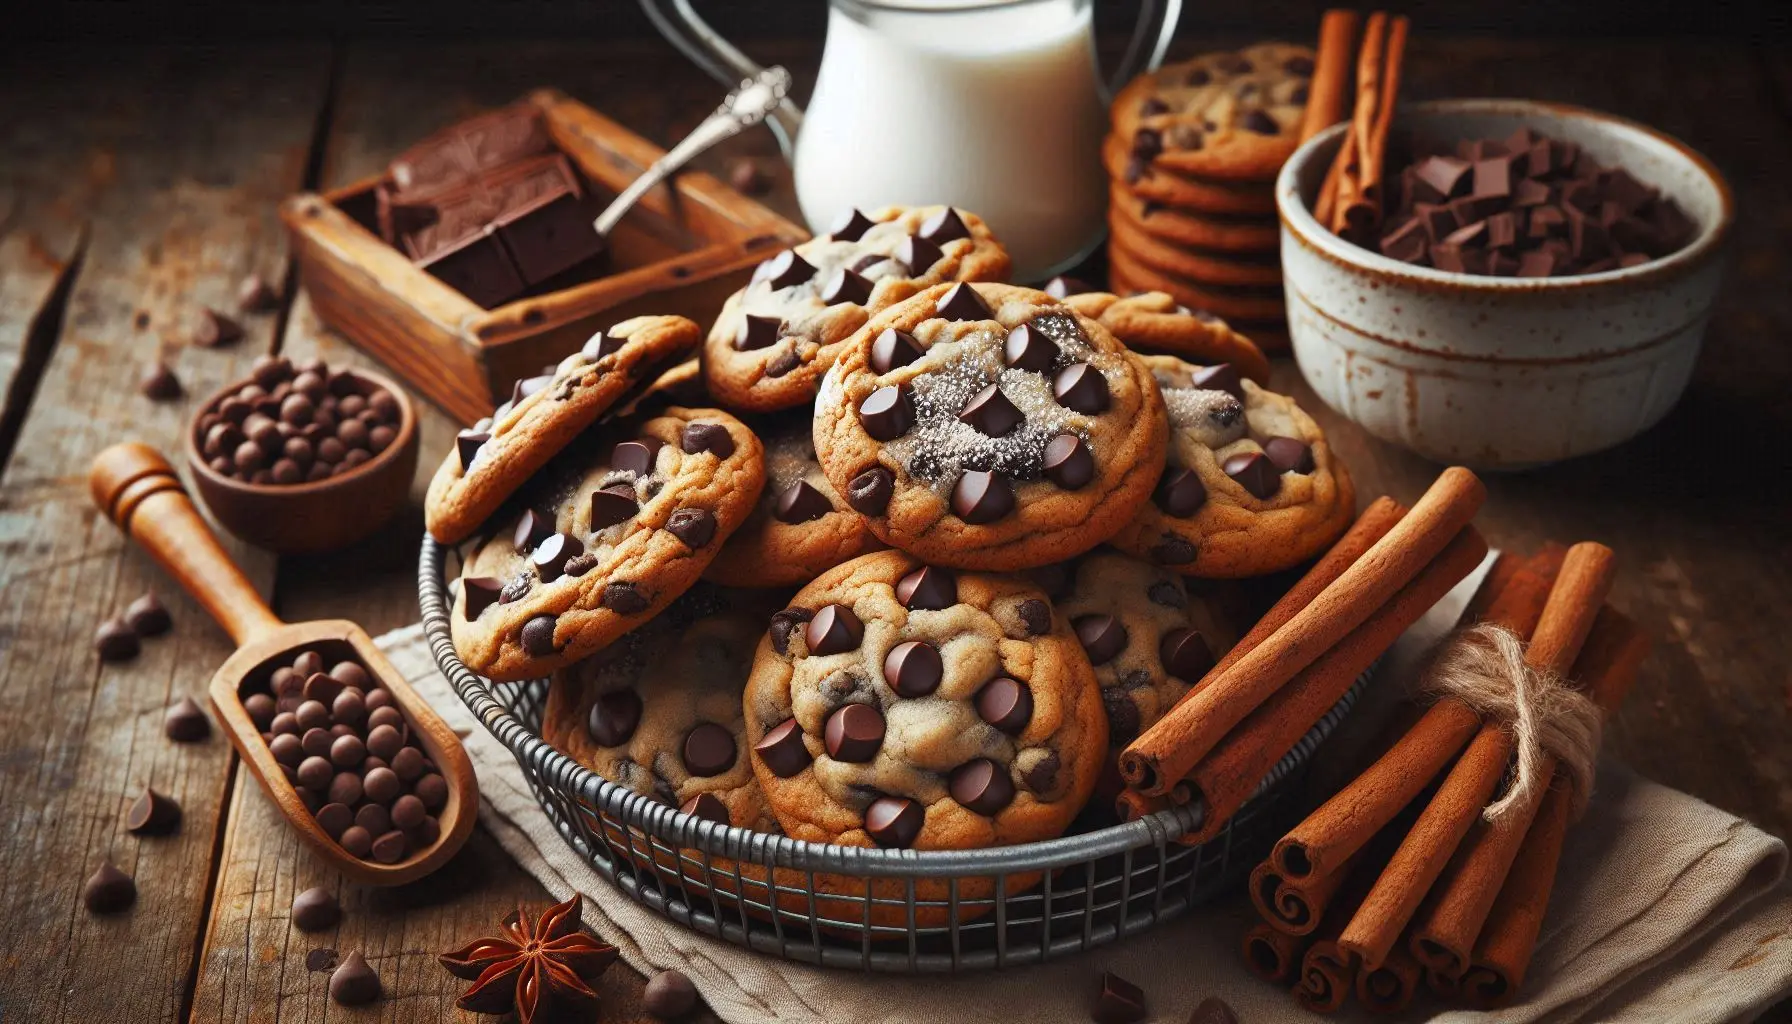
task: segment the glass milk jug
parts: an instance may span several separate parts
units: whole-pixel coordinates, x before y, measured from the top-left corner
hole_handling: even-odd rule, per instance
[[[813,96],[805,112],[788,107],[779,118],[786,140],[794,134],[794,174],[798,201],[812,231],[823,233],[836,216],[851,208],[946,203],[985,218],[1013,258],[1014,281],[1037,282],[1077,263],[1099,244],[1104,228],[1107,184],[1099,153],[1107,125],[1106,98],[1094,55],[1091,0],[830,0],[825,48]],[[758,68],[699,19],[685,0],[641,0],[651,18],[684,53],[731,85]],[[1113,89],[1161,59],[1180,12],[1180,0],[1145,0],[1129,52],[1113,79]]]

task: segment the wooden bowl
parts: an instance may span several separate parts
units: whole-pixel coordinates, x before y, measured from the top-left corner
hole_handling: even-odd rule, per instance
[[[344,371],[357,383],[357,392],[366,395],[382,387],[396,398],[401,413],[395,440],[383,451],[350,471],[318,481],[286,485],[256,484],[218,474],[202,454],[199,420],[242,386],[241,381],[212,395],[196,412],[184,439],[185,456],[197,491],[215,520],[232,534],[255,545],[284,554],[313,553],[343,548],[369,535],[390,521],[406,504],[418,458],[419,434],[413,402],[399,385],[382,375],[358,368]]]

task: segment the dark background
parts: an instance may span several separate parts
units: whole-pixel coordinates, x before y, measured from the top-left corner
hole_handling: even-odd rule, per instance
[[[181,2],[142,0],[23,0],[14,4],[4,36],[19,42],[101,37],[138,39],[221,38],[552,36],[621,39],[650,37],[654,30],[633,0],[391,0],[380,2],[341,0],[189,0]],[[1680,34],[1783,40],[1792,26],[1792,1],[1775,0],[1433,0],[1374,5],[1411,15],[1415,31],[1611,37]],[[1230,3],[1188,0],[1182,19],[1183,31],[1213,33],[1233,30],[1299,36],[1314,32],[1321,12],[1336,0],[1249,0]],[[694,0],[698,11],[726,36],[741,39],[820,35],[825,21],[823,0]],[[1103,30],[1123,32],[1137,8],[1136,0],[1096,0]]]

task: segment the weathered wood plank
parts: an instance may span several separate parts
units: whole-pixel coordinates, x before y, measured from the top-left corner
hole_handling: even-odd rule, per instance
[[[171,451],[193,399],[245,371],[254,354],[272,347],[272,317],[249,321],[250,336],[231,350],[189,351],[180,340],[202,302],[229,309],[239,276],[280,265],[275,199],[298,185],[325,79],[328,52],[315,47],[161,48],[123,50],[49,48],[13,55],[0,72],[0,145],[23,180],[12,184],[27,219],[60,213],[91,224],[84,258],[68,299],[66,320],[0,484],[0,802],[6,809],[0,843],[0,1007],[18,1020],[176,1020],[184,1016],[232,758],[222,737],[182,747],[162,737],[162,710],[181,695],[196,695],[232,645],[90,506],[84,481],[88,462],[105,445],[132,436]],[[168,601],[178,626],[132,662],[101,667],[90,647],[94,626],[150,587]],[[100,919],[80,908],[84,878],[108,857],[139,880],[139,899],[130,912]],[[146,784],[180,801],[185,819],[176,836],[139,839],[123,831],[122,812]],[[175,363],[190,393],[185,402],[154,405],[134,392],[137,368],[159,348]],[[233,546],[254,579],[271,582],[272,560]]]

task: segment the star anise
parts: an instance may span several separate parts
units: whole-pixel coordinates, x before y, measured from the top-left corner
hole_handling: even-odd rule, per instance
[[[501,1014],[514,1010],[520,1023],[591,1019],[598,1007],[598,996],[591,985],[619,956],[616,949],[579,930],[581,898],[578,894],[544,912],[533,926],[521,908],[500,923],[501,936],[478,939],[463,948],[439,956],[439,962],[452,974],[475,983],[456,1003],[460,1008],[478,1013]]]

